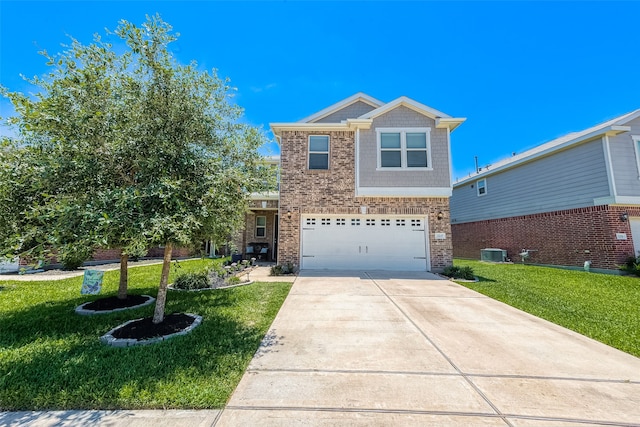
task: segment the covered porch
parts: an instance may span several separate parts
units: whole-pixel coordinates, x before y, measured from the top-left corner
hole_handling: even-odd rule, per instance
[[[236,248],[239,254],[242,254],[243,259],[248,259],[255,258],[259,261],[267,261],[274,262],[277,260],[278,234],[278,198],[277,194],[271,195],[263,195],[255,196],[250,202],[248,211],[245,215],[245,225],[236,242]]]

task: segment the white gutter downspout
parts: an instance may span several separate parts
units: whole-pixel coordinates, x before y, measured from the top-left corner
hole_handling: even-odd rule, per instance
[[[450,188],[453,189],[453,184],[454,180],[453,177],[452,156],[451,144],[450,135],[451,132],[449,127],[447,127],[447,134],[448,154],[449,167],[450,179]]]
[[[607,175],[609,184],[609,188],[610,196],[613,196],[614,200],[617,198],[617,192],[616,188],[610,149],[610,145],[609,136],[605,134],[603,138],[603,146],[605,158],[605,162]]]

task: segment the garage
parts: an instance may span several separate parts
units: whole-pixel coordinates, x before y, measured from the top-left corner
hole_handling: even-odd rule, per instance
[[[322,215],[302,215],[301,255],[301,269],[387,270],[406,271],[428,271],[430,268],[428,244],[428,234],[426,218],[418,216]]]

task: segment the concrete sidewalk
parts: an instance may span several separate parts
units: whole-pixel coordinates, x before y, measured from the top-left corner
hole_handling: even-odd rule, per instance
[[[464,425],[506,426],[640,425],[640,359],[634,357],[483,296],[456,284],[426,273],[400,274],[387,272],[351,273],[302,272],[262,345],[218,421],[216,426],[379,425],[453,426]]]
[[[13,412],[0,412],[0,426],[13,427],[44,427],[91,426],[114,427],[207,427],[215,425],[221,411],[217,410],[136,410],[132,411],[124,410],[116,411],[35,411]]]

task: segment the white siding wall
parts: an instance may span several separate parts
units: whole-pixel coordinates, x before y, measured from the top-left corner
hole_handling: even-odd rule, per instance
[[[457,223],[507,217],[581,207],[592,206],[594,198],[610,196],[602,139],[598,139],[494,175],[487,176],[487,195],[477,197],[476,180],[454,188],[450,203],[452,223]]]
[[[620,196],[640,196],[640,172],[638,168],[632,135],[640,136],[640,117],[626,124],[631,127],[631,131],[614,137],[609,137],[611,158],[617,195]]]
[[[450,187],[451,183],[449,163],[449,150],[446,129],[436,129],[434,120],[403,106],[400,106],[374,119],[371,129],[360,132],[360,154],[359,158],[360,174],[359,187]],[[433,171],[377,171],[377,142],[376,129],[380,127],[430,127],[431,151]]]

